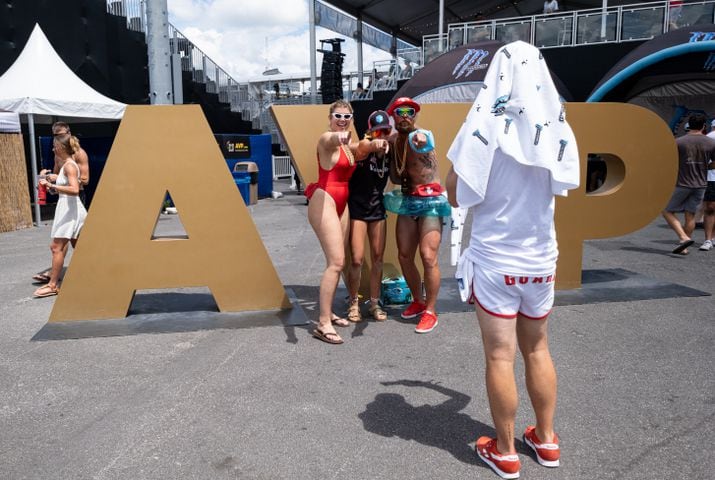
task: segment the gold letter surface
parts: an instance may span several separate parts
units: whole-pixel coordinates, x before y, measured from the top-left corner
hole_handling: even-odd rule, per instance
[[[555,220],[560,251],[556,285],[559,290],[581,287],[583,240],[613,237],[633,232],[647,225],[660,213],[672,192],[677,171],[677,151],[672,134],[665,123],[655,114],[641,107],[620,103],[567,103],[567,117],[577,139],[581,165],[581,186],[569,192],[568,197],[558,197]],[[307,181],[315,181],[317,171],[315,155],[315,143],[326,121],[327,111],[325,106],[291,107],[273,106],[274,116],[297,166]],[[434,131],[440,175],[443,180],[450,165],[446,153],[469,109],[470,104],[424,104],[417,120],[418,125]],[[606,182],[598,191],[586,194],[587,157],[589,153],[607,155],[608,170]],[[396,271],[398,263],[394,239],[394,214],[388,217],[388,238],[385,256],[385,273]]]
[[[577,139],[581,169],[580,188],[569,191],[568,197],[558,197],[555,216],[558,242],[560,251],[557,269],[557,289],[579,288],[581,284],[583,240],[615,237],[639,230],[656,218],[665,206],[673,190],[677,173],[677,149],[672,133],[660,117],[645,108],[623,103],[566,103],[567,119]],[[595,192],[586,194],[587,157],[589,153],[596,154],[607,154],[608,169],[605,184]]]
[[[199,106],[182,106],[129,106],[121,123],[74,255],[50,317],[51,322],[118,318],[125,317],[136,290],[207,286],[211,291],[221,312],[289,308],[289,303],[284,289]],[[188,238],[151,239],[166,191],[172,195]]]

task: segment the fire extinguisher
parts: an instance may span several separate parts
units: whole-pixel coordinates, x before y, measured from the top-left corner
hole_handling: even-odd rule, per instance
[[[38,205],[46,205],[47,190],[46,186],[40,183],[38,183]]]

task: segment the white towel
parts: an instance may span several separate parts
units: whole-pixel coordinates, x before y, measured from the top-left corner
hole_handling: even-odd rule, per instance
[[[457,268],[455,272],[455,278],[457,279],[460,296],[463,302],[467,302],[472,294],[472,284],[474,276],[474,263],[467,256],[468,250],[465,250],[462,254],[457,263]]]
[[[545,168],[550,171],[552,192],[556,195],[566,195],[568,189],[576,188],[579,183],[579,157],[575,137],[565,118],[564,107],[542,55],[536,47],[521,41],[506,44],[496,52],[485,78],[483,89],[479,92],[469,113],[447,154],[457,174],[477,195],[479,204],[484,198],[494,153],[498,148],[521,164]]]
[[[451,211],[450,252],[450,265],[454,266],[457,265],[461,252],[462,239],[465,222],[468,210],[464,208],[452,207]]]

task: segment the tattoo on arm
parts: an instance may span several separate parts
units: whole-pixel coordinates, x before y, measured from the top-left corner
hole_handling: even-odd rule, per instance
[[[425,167],[433,169],[436,169],[437,165],[436,155],[435,157],[434,150],[426,153],[418,155],[418,159],[423,165]]]

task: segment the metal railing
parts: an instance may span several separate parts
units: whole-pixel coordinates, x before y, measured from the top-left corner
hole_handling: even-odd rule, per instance
[[[193,81],[204,84],[207,93],[218,94],[219,101],[230,104],[232,111],[241,112],[241,105],[239,99],[239,83],[229,74],[171,24],[169,24],[169,38],[171,53],[179,59],[182,71],[190,72]],[[107,0],[107,13],[126,18],[126,25],[129,30],[146,33],[146,5],[144,0]]]
[[[193,81],[204,85],[207,93],[217,94],[219,101],[230,105],[231,111],[240,113],[244,119],[251,121],[253,128],[271,134],[273,143],[283,143],[273,119],[268,110],[271,104],[311,104],[310,92],[306,85],[310,83],[310,76],[299,76],[274,80],[269,77],[265,80],[254,82],[238,82],[176,28],[169,23],[169,38],[172,57],[179,60],[183,72],[190,72]],[[400,56],[410,68],[401,68],[395,60],[375,62],[372,72],[363,76],[363,80],[367,80],[365,93],[358,98],[351,98],[359,80],[357,71],[343,75],[343,86],[344,98],[355,100],[372,100],[374,91],[395,89],[397,80],[409,78],[421,63],[421,50],[417,48],[401,49]],[[130,30],[146,34],[146,0],[107,0],[107,13],[126,18],[126,27]],[[316,101],[322,102],[319,93]]]
[[[272,156],[272,176],[273,180],[284,178],[290,178],[294,174],[290,156]]]
[[[601,8],[492,20],[449,24],[447,34],[423,36],[422,63],[426,64],[442,53],[467,43],[485,40],[498,40],[506,43],[520,39],[541,48],[548,48],[645,40],[670,31],[704,23],[715,23],[715,0],[688,2],[676,7],[668,1],[663,1],[608,7],[605,11]]]
[[[352,100],[371,100],[375,91],[395,89],[398,80],[410,78],[417,70],[442,53],[467,43],[483,40],[497,40],[505,42],[521,40],[531,43],[540,48],[548,48],[643,40],[649,39],[668,31],[703,23],[715,23],[715,0],[692,1],[677,7],[662,1],[594,9],[463,23],[450,24],[446,34],[423,36],[423,48],[401,49],[398,54],[409,68],[401,68],[396,60],[376,61],[371,72],[358,79],[358,72],[353,72],[343,75],[343,97]],[[170,46],[173,57],[179,59],[183,71],[190,72],[193,81],[204,84],[207,92],[217,94],[219,101],[229,104],[231,111],[240,112],[243,118],[252,121],[252,126],[272,135],[274,143],[282,143],[268,108],[271,104],[311,104],[311,95],[304,85],[311,80],[308,76],[277,80],[268,79],[258,82],[238,82],[171,24],[169,28]],[[146,19],[145,0],[107,0],[107,13],[125,17],[128,29],[145,33]],[[364,93],[358,96],[353,95],[358,82],[367,79]]]

